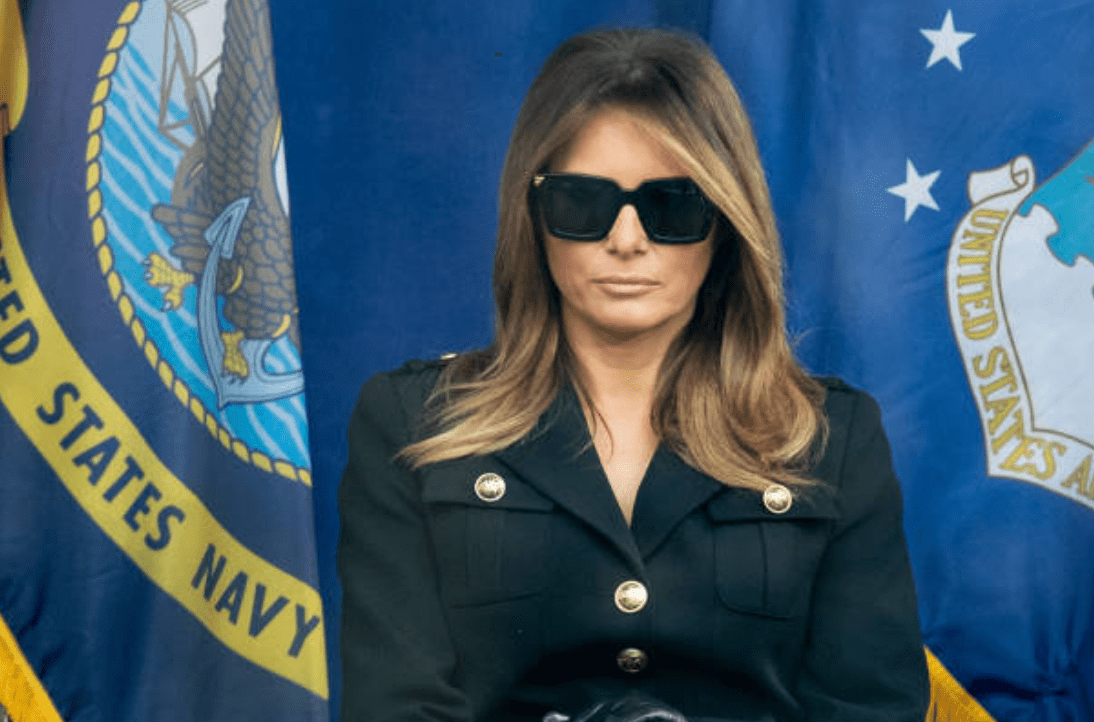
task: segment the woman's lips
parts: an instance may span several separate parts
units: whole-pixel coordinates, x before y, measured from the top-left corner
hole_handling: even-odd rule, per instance
[[[660,284],[655,280],[647,277],[624,275],[610,275],[594,278],[593,282],[610,295],[621,296],[632,296],[645,294]]]

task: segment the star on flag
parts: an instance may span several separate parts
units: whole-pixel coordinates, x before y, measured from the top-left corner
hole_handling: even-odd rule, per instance
[[[930,188],[940,175],[940,169],[925,175],[920,175],[909,157],[906,161],[906,178],[903,183],[886,189],[889,193],[903,198],[905,202],[905,222],[907,223],[917,208],[923,206],[938,211],[939,207],[930,192]]]
[[[975,37],[975,33],[963,32],[956,31],[953,21],[952,11],[948,9],[940,29],[921,29],[920,31],[932,45],[932,51],[925,67],[929,68],[943,59],[949,60],[960,72],[962,68],[959,50],[963,45]]]

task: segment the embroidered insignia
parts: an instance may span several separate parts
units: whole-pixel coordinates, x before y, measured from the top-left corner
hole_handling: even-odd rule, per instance
[[[124,322],[165,385],[207,430],[241,458],[263,469],[310,483],[298,320],[292,262],[284,156],[266,5],[252,0],[149,0],[131,5],[112,40],[100,70],[89,123],[88,160],[89,215],[101,269]]]
[[[989,475],[1033,483],[1094,508],[1094,418],[1088,409],[1094,396],[1094,379],[1088,363],[1094,350],[1094,148],[1090,145],[1042,185],[1036,185],[1033,161],[1021,155],[1002,166],[968,175],[968,190],[971,206],[953,234],[946,270],[951,322],[982,424]]]

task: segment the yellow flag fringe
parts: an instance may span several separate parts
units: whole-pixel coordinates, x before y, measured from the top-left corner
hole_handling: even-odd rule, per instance
[[[930,678],[931,695],[926,722],[995,722],[994,718],[969,694],[936,657],[927,648],[926,653]]]
[[[34,671],[27,661],[5,621],[0,616],[0,720],[5,720],[4,712],[12,722],[63,722],[63,721]]]

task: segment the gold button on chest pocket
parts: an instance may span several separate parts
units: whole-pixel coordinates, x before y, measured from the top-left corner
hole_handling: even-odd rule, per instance
[[[789,511],[793,504],[793,498],[792,494],[788,488],[780,484],[772,484],[764,490],[762,499],[765,509],[772,514],[783,514]]]
[[[474,494],[482,501],[488,503],[493,503],[498,501],[503,498],[506,492],[506,482],[502,477],[494,473],[484,473],[477,478],[474,483]]]

